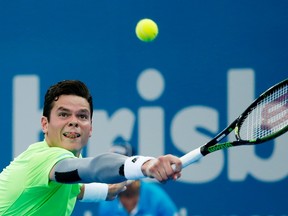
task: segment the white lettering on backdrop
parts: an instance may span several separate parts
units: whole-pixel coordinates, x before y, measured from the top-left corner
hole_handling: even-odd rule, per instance
[[[128,108],[120,108],[110,115],[104,110],[94,110],[93,125],[93,135],[87,148],[87,156],[92,156],[108,150],[113,141],[118,135],[128,140],[132,137],[133,131],[137,130],[138,134],[138,154],[156,156],[161,155],[165,153],[165,142],[164,138],[167,133],[170,133],[171,140],[175,147],[184,154],[189,151],[209,141],[212,137],[199,132],[196,128],[204,128],[212,134],[216,134],[223,128],[219,128],[219,112],[213,107],[191,105],[180,110],[175,114],[171,122],[170,131],[165,131],[165,110],[160,106],[147,106],[138,108],[137,114]],[[184,169],[183,174],[179,181],[190,183],[205,183],[210,182],[217,178],[224,170],[226,157],[227,169],[227,178],[231,181],[244,181],[249,175],[260,181],[270,182],[279,181],[286,177],[288,173],[288,167],[283,165],[288,163],[288,150],[283,143],[287,140],[287,134],[277,139],[274,143],[272,154],[267,158],[261,158],[256,154],[254,146],[233,148],[226,151],[220,151],[210,155]],[[42,109],[40,103],[40,81],[38,75],[21,75],[13,77],[13,156],[17,156],[31,144],[39,140],[41,131],[40,124],[40,120],[42,113]],[[228,71],[227,87],[227,124],[233,120],[251,103],[254,98],[255,83],[254,72],[252,69],[232,69]],[[140,97],[147,102],[160,98],[165,89],[165,83],[164,78],[160,72],[155,69],[147,69],[142,72],[137,81],[137,90]]]

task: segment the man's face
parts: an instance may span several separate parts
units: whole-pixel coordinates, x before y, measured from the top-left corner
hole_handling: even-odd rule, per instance
[[[92,123],[90,107],[88,101],[84,98],[78,96],[72,95],[61,95],[55,103],[51,111],[49,123],[47,117],[43,116],[41,120],[42,129],[45,134],[45,139],[50,147],[60,147],[68,150],[72,152],[77,156],[80,154],[82,148],[87,144],[88,140],[92,133]]]
[[[135,208],[139,200],[140,186],[140,182],[141,181],[137,180],[131,183],[132,184],[127,185],[127,189],[124,191],[120,193],[119,192],[119,197],[122,204],[129,213]]]

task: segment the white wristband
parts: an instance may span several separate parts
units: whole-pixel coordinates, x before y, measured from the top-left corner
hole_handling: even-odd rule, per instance
[[[81,202],[94,202],[105,201],[107,197],[108,191],[108,184],[100,183],[91,183],[89,184],[85,184],[85,188],[84,193],[82,200],[79,201]]]
[[[151,159],[155,159],[152,157],[136,156],[132,156],[132,157],[127,158],[124,164],[124,174],[126,179],[131,180],[135,180],[146,177],[143,173],[141,169],[142,165],[147,161]]]

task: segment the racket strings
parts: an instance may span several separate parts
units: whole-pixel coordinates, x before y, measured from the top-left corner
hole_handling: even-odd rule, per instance
[[[266,137],[270,136],[280,131],[288,125],[288,86],[286,82],[284,85],[268,92],[246,116],[239,130],[239,134],[242,140],[251,140],[262,139]]]

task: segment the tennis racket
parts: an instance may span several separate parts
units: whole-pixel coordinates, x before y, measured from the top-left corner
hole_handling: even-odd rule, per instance
[[[210,141],[194,150],[191,151],[180,158],[182,162],[182,168],[186,167],[192,163],[209,154],[219,150],[242,145],[251,145],[260,144],[284,134],[288,129],[288,78],[271,87],[263,93],[256,99],[252,103],[242,114],[227,127],[217,135]],[[234,130],[236,141],[228,142],[218,143],[224,138],[228,136]],[[171,166],[175,169],[175,165]]]

